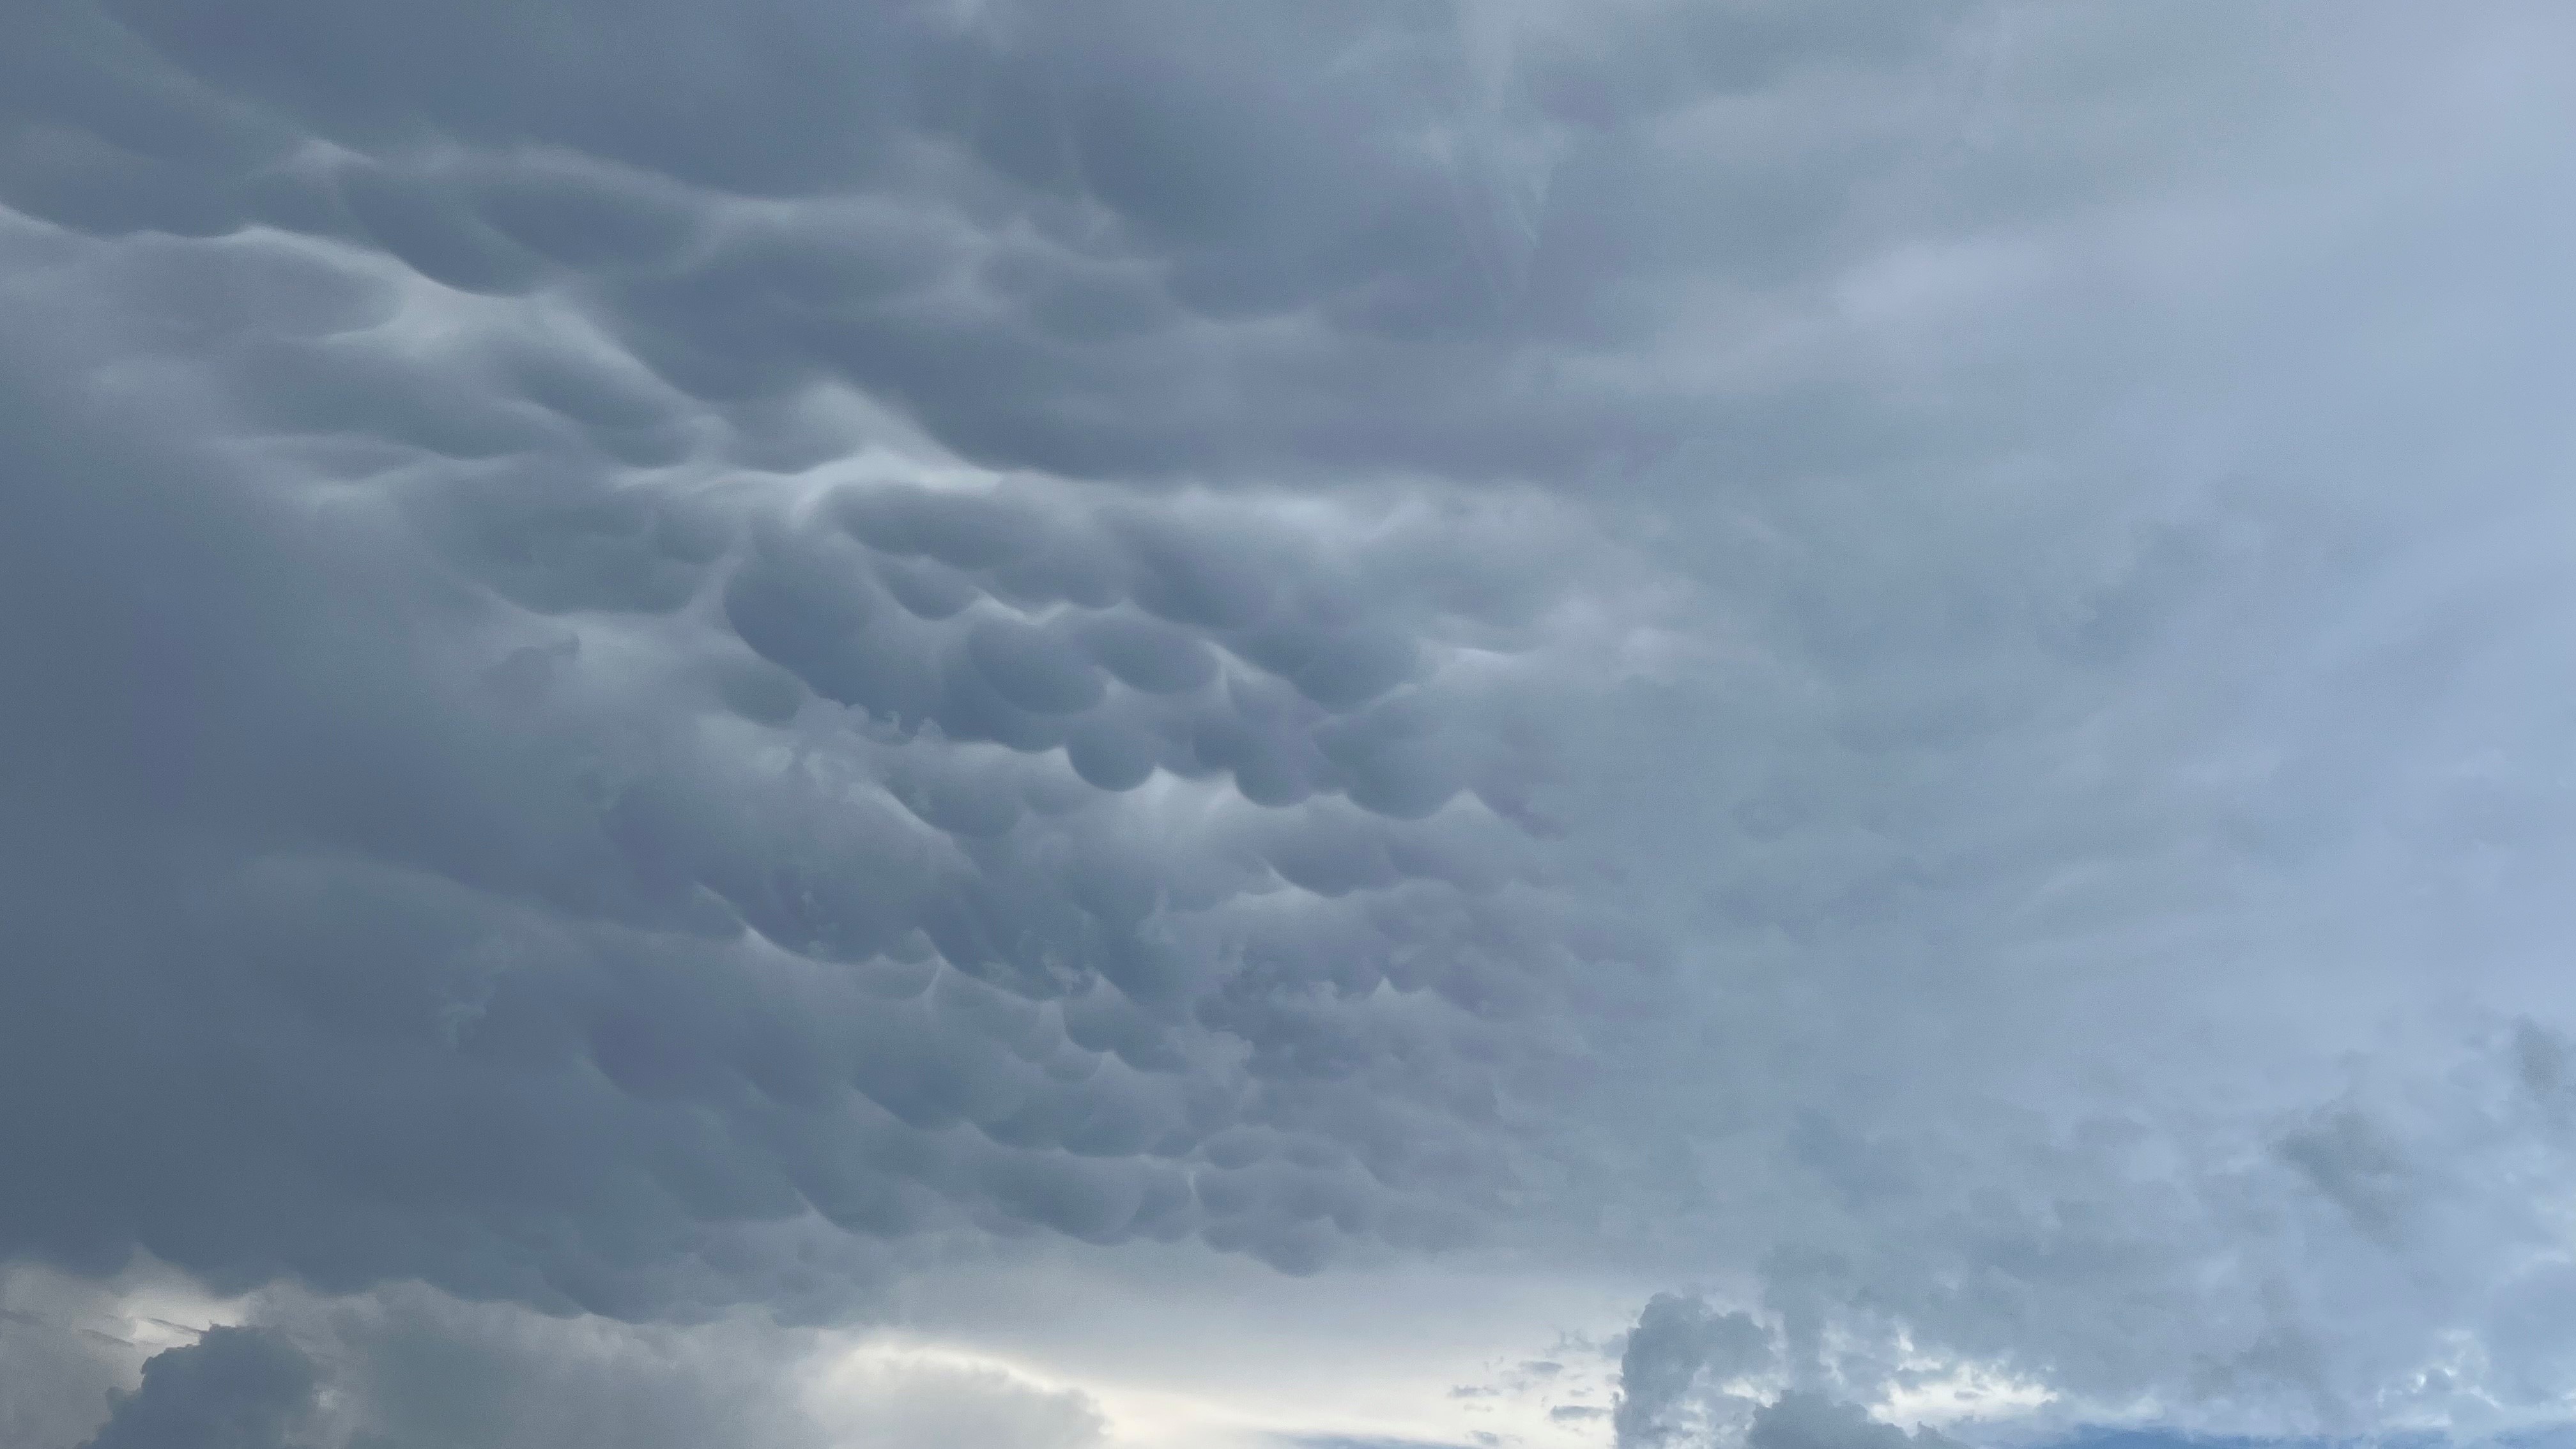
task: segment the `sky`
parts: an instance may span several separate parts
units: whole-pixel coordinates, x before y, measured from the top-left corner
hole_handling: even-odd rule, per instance
[[[2576,13],[2545,3],[1718,0],[0,0],[0,1443],[15,1449],[2301,1449],[2576,1443],[2576,406]]]

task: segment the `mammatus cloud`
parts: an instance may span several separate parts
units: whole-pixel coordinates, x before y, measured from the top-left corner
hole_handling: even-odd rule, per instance
[[[1065,509],[1051,498],[858,483],[820,489],[775,512],[699,501],[713,543],[686,605],[579,620],[479,602],[437,573],[509,561],[421,555],[354,518],[341,547],[455,593],[456,628],[414,663],[436,682],[383,675],[331,616],[328,590],[283,559],[243,580],[204,571],[193,617],[212,633],[273,608],[323,637],[170,641],[172,656],[239,648],[220,680],[92,680],[86,711],[185,718],[199,749],[186,788],[254,796],[261,844],[218,866],[136,861],[56,889],[185,901],[161,938],[117,943],[79,990],[186,952],[193,1012],[234,1013],[267,1106],[172,1135],[300,1159],[291,1173],[209,1174],[206,1186],[143,1240],[188,1268],[221,1273],[236,1253],[355,1283],[382,1272],[533,1274],[513,1288],[599,1308],[627,1268],[721,1225],[815,1223],[878,1237],[955,1223],[1044,1226],[1099,1241],[1193,1233],[1295,1266],[1347,1233],[1423,1242],[1500,1181],[1494,1142],[1425,1147],[1419,1123],[1493,1111],[1497,1065],[1550,1050],[1531,1028],[1582,956],[1540,870],[1509,713],[1530,651],[1589,642],[1522,583],[1442,582],[1459,534],[1416,506],[1313,521],[1324,541],[1244,505],[1168,506],[1153,520]],[[55,1187],[20,1209],[71,1253],[108,1220]],[[645,1196],[594,1196],[619,1143],[653,1142]],[[300,1074],[338,1071],[351,1036],[371,1042],[372,1105]],[[431,1245],[488,1230],[526,1212],[509,1253]],[[277,678],[281,654],[311,648],[289,665],[335,678],[327,700]],[[76,618],[106,581],[92,574],[49,602]],[[1474,540],[1515,549],[1545,510]],[[185,1246],[221,1222],[243,1239]]]
[[[2276,6],[1663,5],[370,4],[30,0],[0,69],[0,1264],[13,1265],[0,1428],[48,1449],[215,1432],[336,1445],[690,1442],[1485,1442],[1800,1446],[2035,1442],[2104,1423],[2237,1435],[2521,1434],[2565,1420],[2568,1157],[2566,538],[2564,17],[2513,4],[2461,18],[2364,5],[2328,26]],[[1617,1395],[1426,1365],[1422,1416],[1262,1394],[1332,1358],[1346,1397],[1427,1340],[1484,1341],[1507,1281],[1529,1340],[1627,1329],[1577,1366]],[[1165,1327],[1240,1263],[1322,1280],[1289,1342],[1284,1288],[1223,1329]],[[1050,1339],[974,1275],[1031,1287],[1060,1262],[1120,1307]],[[1457,1288],[1449,1318],[1385,1299],[1430,1263]]]

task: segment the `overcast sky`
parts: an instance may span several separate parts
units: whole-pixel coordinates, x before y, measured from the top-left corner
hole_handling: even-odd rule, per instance
[[[2559,4],[2169,0],[0,0],[0,1446],[25,1449],[2161,1449],[2184,1439],[2532,1446],[2576,1428],[2576,13]]]

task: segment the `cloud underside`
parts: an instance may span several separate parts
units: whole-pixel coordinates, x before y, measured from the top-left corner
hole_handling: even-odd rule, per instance
[[[1667,1285],[1620,1345],[1622,1397],[1551,1422],[1626,1443],[1889,1447],[1903,1410],[2252,1433],[2500,1432],[2553,1421],[2576,1379],[2566,1240],[2568,794],[2562,392],[2562,18],[2512,5],[2448,27],[2387,5],[2333,28],[2259,6],[2109,15],[2010,5],[1029,6],[184,4],[38,0],[0,71],[0,1105],[0,1255],[104,1277],[140,1251],[268,1315],[170,1350],[79,1433],[127,1449],[223,1414],[241,1444],[351,1438],[396,1377],[574,1313],[647,1358],[674,1321],[847,1322],[939,1253],[1179,1245],[1352,1278],[1428,1253]],[[1034,1446],[1112,1432],[1078,1391],[918,1364],[864,1412]],[[710,1427],[761,1395],[711,1357],[688,1392]]]

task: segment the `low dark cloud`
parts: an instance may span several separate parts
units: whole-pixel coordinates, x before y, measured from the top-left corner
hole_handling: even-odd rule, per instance
[[[1666,1444],[1707,1424],[1710,1417],[1724,1418],[1734,1396],[1727,1391],[1745,1380],[1767,1378],[1775,1353],[1769,1331],[1743,1312],[1716,1312],[1702,1299],[1665,1292],[1649,1299],[1627,1336],[1619,1362],[1619,1402],[1612,1418],[1620,1446]]]
[[[1871,1418],[1862,1408],[1806,1392],[1792,1391],[1764,1407],[1755,1417],[1744,1441],[1753,1449],[1894,1449],[1907,1445],[1937,1449],[1957,1442],[1935,1432],[1919,1428],[1911,1433]]]
[[[222,1327],[207,1330],[194,1344],[159,1353],[144,1366],[140,1388],[117,1401],[106,1425],[86,1444],[85,1449],[263,1449],[283,1449],[313,1413],[317,1376],[310,1361],[283,1337],[257,1329]]]
[[[22,1270],[0,1284],[0,1294],[40,1309],[13,1320],[10,1363],[52,1361],[55,1374],[11,1377],[2,1401],[48,1423],[24,1441],[105,1449],[213,1445],[234,1449],[462,1449],[660,1449],[720,1442],[760,1449],[816,1449],[853,1442],[907,1449],[966,1442],[1012,1449],[1079,1449],[1104,1442],[1099,1406],[1078,1391],[1033,1381],[1000,1363],[921,1354],[739,1315],[679,1329],[464,1302],[413,1286],[326,1299],[274,1286],[240,1306],[245,1324],[201,1328],[116,1313],[114,1293],[90,1297]],[[131,1387],[92,1391],[83,1381],[102,1373]],[[90,1325],[128,1328],[132,1340]]]

